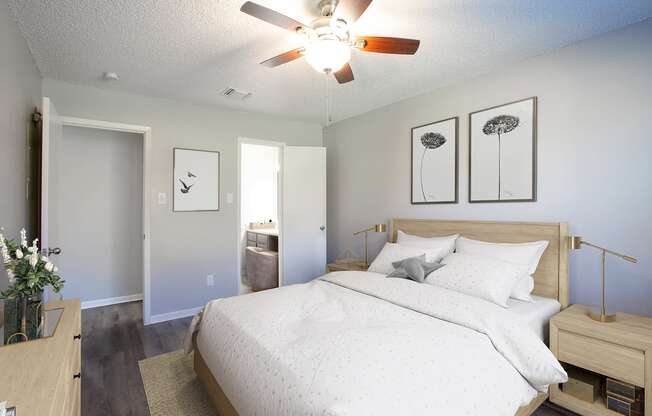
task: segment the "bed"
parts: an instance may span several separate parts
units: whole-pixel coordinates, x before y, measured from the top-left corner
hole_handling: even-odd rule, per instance
[[[289,286],[249,295],[212,301],[205,307],[198,330],[193,337],[195,370],[220,416],[313,414],[326,415],[438,414],[531,415],[547,397],[547,385],[562,381],[566,374],[544,343],[547,321],[559,309],[568,306],[568,268],[567,225],[563,223],[456,221],[393,219],[390,224],[389,239],[395,242],[398,229],[410,234],[428,237],[455,234],[478,240],[513,243],[547,240],[549,244],[534,275],[534,304],[525,305],[515,304],[506,309],[477,298],[444,289],[368,272],[334,272],[306,284]]]

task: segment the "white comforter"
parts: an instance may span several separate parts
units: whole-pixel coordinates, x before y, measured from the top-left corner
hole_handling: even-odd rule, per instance
[[[433,286],[366,272],[335,272],[307,284],[290,286],[248,295],[213,301],[205,307],[196,343],[209,367],[240,416],[257,415],[512,415],[550,384],[566,381],[566,374],[552,354],[535,334],[500,307],[483,300]]]

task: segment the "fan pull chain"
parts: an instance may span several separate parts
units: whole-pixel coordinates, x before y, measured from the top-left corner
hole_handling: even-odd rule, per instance
[[[324,99],[325,97],[324,104],[324,127],[328,126],[329,111],[328,92],[328,77],[324,77]]]
[[[330,76],[325,76],[326,88],[326,115],[325,126],[328,127],[332,122],[332,100],[333,102],[332,93],[332,89]]]

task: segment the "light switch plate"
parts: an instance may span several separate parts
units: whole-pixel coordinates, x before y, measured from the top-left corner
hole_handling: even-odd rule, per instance
[[[166,193],[158,193],[158,204],[161,205],[166,205],[167,203],[167,197]]]
[[[227,203],[232,204],[233,202],[233,193],[229,193],[231,192],[227,193]]]
[[[207,275],[207,279],[206,282],[207,286],[214,286],[214,275]]]

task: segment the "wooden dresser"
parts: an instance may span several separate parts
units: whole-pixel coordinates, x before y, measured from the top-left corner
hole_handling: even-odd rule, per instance
[[[7,401],[9,407],[16,406],[17,416],[80,416],[81,382],[81,312],[79,300],[66,300],[46,304],[46,309],[64,308],[63,312],[53,336],[26,342],[0,347],[0,401]]]

